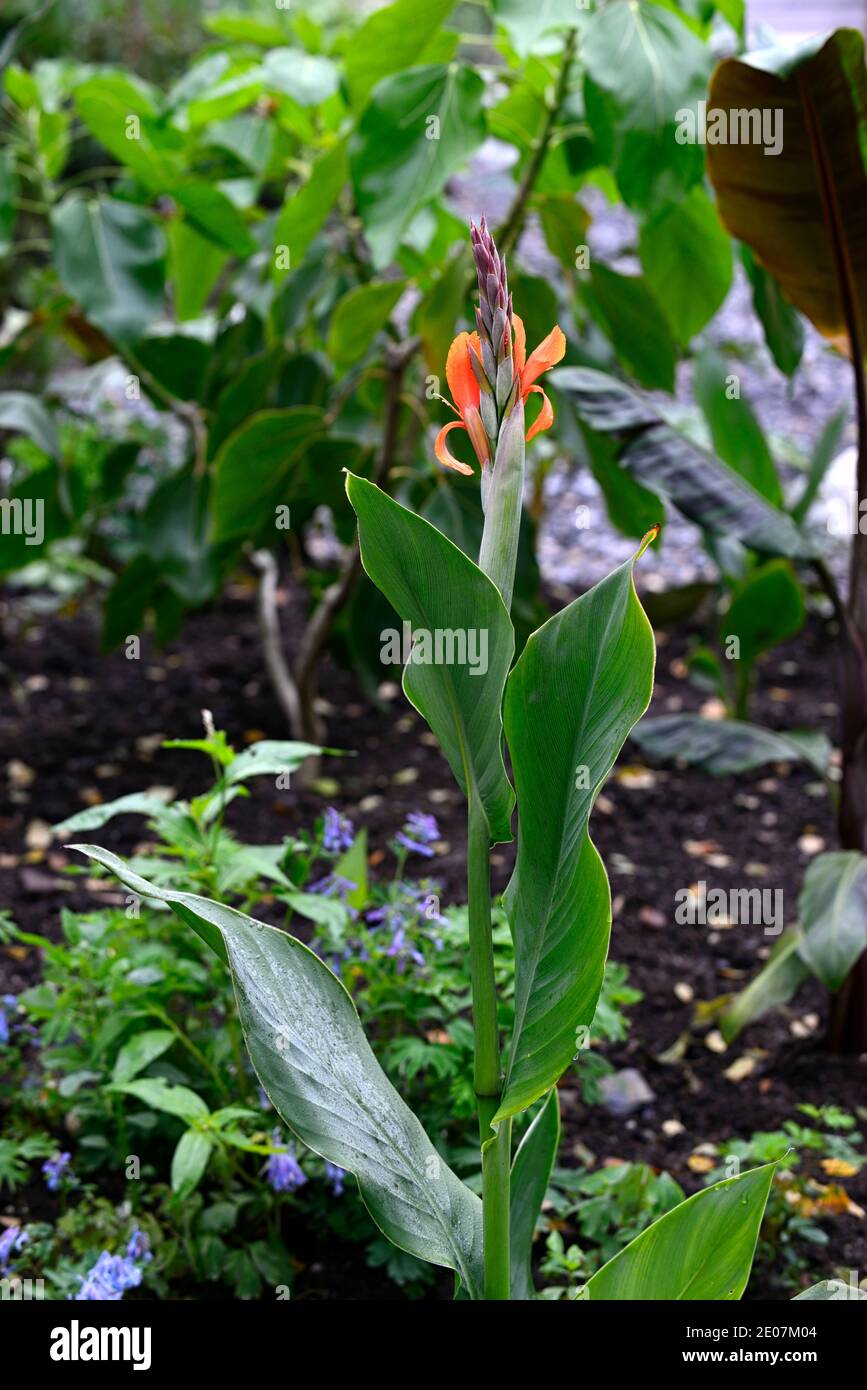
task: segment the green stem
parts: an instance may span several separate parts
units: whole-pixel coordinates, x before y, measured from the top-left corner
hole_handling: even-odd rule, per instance
[[[490,1123],[499,1105],[501,1083],[498,1023],[491,922],[490,839],[487,819],[475,793],[471,792],[469,801],[467,867],[470,965],[475,1039],[474,1088],[477,1100],[482,1157],[484,1248],[484,1295],[489,1301],[509,1298],[509,1240],[510,1126],[502,1123],[495,1132]]]

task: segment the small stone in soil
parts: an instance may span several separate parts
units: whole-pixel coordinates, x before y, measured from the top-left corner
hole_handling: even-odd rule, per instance
[[[602,1077],[599,1084],[602,1106],[609,1113],[619,1118],[630,1114],[655,1100],[655,1095],[639,1071],[634,1068],[626,1068],[612,1074]]]

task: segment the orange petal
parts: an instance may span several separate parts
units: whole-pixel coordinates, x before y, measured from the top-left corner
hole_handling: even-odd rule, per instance
[[[519,374],[523,371],[526,359],[526,334],[523,322],[519,316],[513,313],[514,335],[513,355],[514,359],[514,370]]]
[[[463,474],[472,476],[474,470],[457,459],[451,454],[445,442],[446,437],[451,430],[458,429],[466,429],[461,421],[452,421],[442,428],[437,437],[435,444],[435,455],[442,464]]]
[[[523,394],[526,396],[528,389],[539,376],[562,360],[566,349],[565,337],[560,327],[556,326],[534,350],[528,359],[522,375]]]
[[[550,429],[554,419],[553,409],[549,400],[543,389],[537,385],[531,385],[525,394],[538,393],[542,398],[542,408],[538,416],[529,429],[526,435],[526,441],[530,442],[537,433]]]
[[[462,332],[454,340],[449,350],[446,366],[446,375],[451,395],[462,416],[468,406],[478,407],[480,398],[480,388],[473,372],[468,349],[471,342],[480,356],[480,347],[478,335]]]

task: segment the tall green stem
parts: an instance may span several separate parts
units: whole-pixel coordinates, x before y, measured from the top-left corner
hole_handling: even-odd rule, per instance
[[[474,1067],[474,1088],[477,1100],[482,1158],[484,1229],[484,1291],[486,1299],[499,1300],[509,1298],[509,1212],[510,1126],[504,1123],[494,1132],[490,1123],[498,1107],[501,1085],[497,1007],[491,924],[490,837],[487,819],[475,794],[471,793],[468,814],[468,850],[467,855],[469,938],[475,1044]]]

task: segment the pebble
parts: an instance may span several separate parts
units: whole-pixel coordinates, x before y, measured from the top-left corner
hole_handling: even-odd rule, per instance
[[[634,1068],[626,1068],[601,1078],[599,1085],[602,1106],[608,1113],[623,1118],[655,1100],[655,1095],[639,1071]]]

